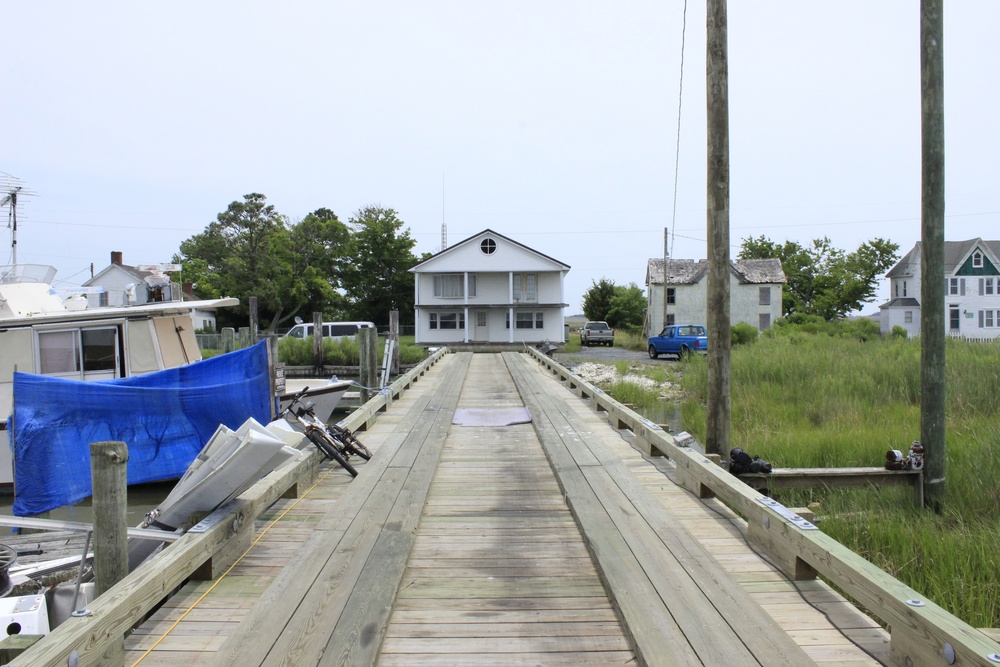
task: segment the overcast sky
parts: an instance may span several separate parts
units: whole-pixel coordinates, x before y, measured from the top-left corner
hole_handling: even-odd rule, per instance
[[[598,279],[643,285],[647,259],[662,256],[664,229],[671,230],[674,258],[706,258],[705,1],[688,2],[682,97],[680,93],[683,1],[508,0],[502,3],[455,1],[304,0],[295,2],[10,2],[1,4],[0,184],[15,178],[31,193],[18,206],[17,261],[56,265],[61,286],[78,285],[108,264],[111,250],[121,250],[128,264],[167,262],[183,240],[204,230],[229,203],[255,191],[294,221],[323,206],[344,220],[371,203],[395,209],[417,242],[416,253],[439,251],[443,221],[451,245],[488,227],[571,266],[566,283],[568,314],[581,312],[582,294]],[[761,1],[729,3],[731,218],[732,256],[747,236],[806,242],[824,236],[848,251],[875,237],[891,239],[906,253],[920,237],[920,130],[919,5],[918,0]],[[959,0],[945,8],[946,239],[1000,238],[998,45],[1000,1]],[[676,209],[674,195],[678,100],[682,98]],[[10,230],[1,230],[0,264],[9,262]],[[888,297],[885,286],[867,313]]]

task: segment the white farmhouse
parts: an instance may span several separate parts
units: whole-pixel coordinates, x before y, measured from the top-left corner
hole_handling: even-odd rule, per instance
[[[666,279],[664,279],[664,258],[655,258],[648,261],[646,279],[648,300],[646,330],[646,336],[656,335],[670,324],[690,323],[705,324],[707,320],[708,260],[666,259]],[[730,324],[747,323],[761,331],[770,327],[771,323],[782,316],[782,286],[786,281],[779,259],[752,259],[730,261]],[[664,286],[666,286],[666,304],[664,300]],[[664,321],[664,306],[666,306],[666,317]]]
[[[962,241],[945,242],[944,257],[945,305],[945,331],[947,335],[975,339],[993,339],[1000,336],[1000,241],[985,241],[979,238]],[[890,282],[890,300],[880,306],[880,328],[883,333],[891,332],[895,326],[900,326],[912,337],[920,334],[921,265],[921,243],[917,242],[912,250],[899,261],[886,275]]]
[[[570,266],[487,229],[423,260],[409,270],[415,274],[415,317],[416,343],[421,346],[466,343],[534,344],[546,341],[564,343],[564,310],[568,305],[565,301],[564,280]]]
[[[185,284],[183,291],[180,285],[171,281],[165,273],[155,272],[124,264],[122,251],[111,251],[110,256],[111,264],[98,272],[89,280],[83,283],[84,288],[101,288],[102,291],[88,294],[88,308],[111,307],[133,306],[157,302],[189,301],[196,300],[189,283]],[[192,309],[191,313],[193,324],[198,331],[216,331],[216,315],[214,310],[204,310]]]

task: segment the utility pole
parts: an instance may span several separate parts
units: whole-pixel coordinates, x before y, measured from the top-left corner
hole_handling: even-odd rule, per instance
[[[651,336],[658,335],[667,325],[668,320],[667,316],[668,298],[667,273],[667,267],[669,259],[668,240],[668,231],[665,226],[664,231],[663,273],[662,320],[659,331],[649,332]]]
[[[727,0],[707,0],[707,118],[708,163],[707,170],[708,302],[707,323],[709,343],[708,360],[708,389],[706,453],[719,455],[727,461],[730,447],[731,417],[730,332],[729,186]]]
[[[925,505],[938,513],[942,513],[945,496],[946,447],[945,442],[945,300],[944,267],[945,164],[944,121],[943,0],[921,0],[921,113],[922,163],[921,213],[921,342],[921,443],[925,450],[924,489]]]

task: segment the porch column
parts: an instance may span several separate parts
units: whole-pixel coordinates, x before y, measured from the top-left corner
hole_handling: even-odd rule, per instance
[[[514,318],[514,309],[512,305],[508,309],[508,342],[513,344],[513,336],[515,323]],[[513,304],[514,300],[513,293],[513,271],[508,273],[509,286],[508,303]]]

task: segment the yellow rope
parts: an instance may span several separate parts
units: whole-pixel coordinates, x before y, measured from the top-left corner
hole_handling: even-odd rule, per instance
[[[144,660],[185,618],[242,560],[256,545],[273,526],[278,522],[332,473],[336,471],[337,467],[332,467],[321,477],[303,494],[290,505],[277,517],[261,531],[248,548],[237,558],[235,562],[226,569],[199,598],[188,607],[178,618],[130,667],[134,667]]]

